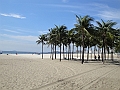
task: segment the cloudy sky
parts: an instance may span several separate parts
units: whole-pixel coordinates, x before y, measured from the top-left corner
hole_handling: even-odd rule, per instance
[[[49,29],[54,27],[54,24],[59,25],[66,25],[68,28],[69,29],[73,28],[75,23],[76,23],[76,19],[75,14],[83,16],[88,15],[89,15],[95,19],[95,21],[98,20],[103,19],[104,21],[108,20],[112,20],[118,23],[116,26],[116,28],[120,28],[120,0],[0,0],[0,50],[8,50],[27,51],[31,51],[40,52],[41,50],[41,46],[36,44],[36,40],[37,40],[39,35],[47,33]],[[44,50],[46,51],[50,51],[50,49],[45,46]]]

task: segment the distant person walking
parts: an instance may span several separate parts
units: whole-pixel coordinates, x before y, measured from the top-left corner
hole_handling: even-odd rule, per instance
[[[98,59],[100,62],[100,55],[98,55]]]
[[[94,58],[96,59],[94,60],[97,60],[96,54]]]

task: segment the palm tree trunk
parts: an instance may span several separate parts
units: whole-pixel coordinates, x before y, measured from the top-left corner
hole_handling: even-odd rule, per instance
[[[88,44],[88,48],[87,57],[87,62],[89,58],[89,46]]]
[[[60,63],[61,61],[61,42],[62,38],[61,35],[61,29],[60,31],[60,38],[59,36],[60,44]]]
[[[105,54],[104,50],[105,46],[104,38],[103,36],[103,40],[102,51],[102,61],[104,65],[104,52]]]
[[[60,63],[61,61],[61,41],[60,43]]]
[[[52,43],[51,45],[51,52],[50,59],[52,55]]]
[[[104,58],[106,61],[106,49],[104,44]]]
[[[43,44],[44,42],[42,40],[42,60],[43,58]]]
[[[97,48],[96,50],[96,44],[94,47],[94,59],[97,60],[96,52]]]
[[[113,51],[114,41],[112,39],[112,43],[111,54],[111,59],[113,62],[114,58],[113,55]]]
[[[69,48],[70,52],[70,61],[71,59],[71,45],[69,45],[70,50]]]
[[[98,60],[100,60],[100,48],[98,46]]]
[[[68,58],[67,55],[67,44],[66,47],[66,58]]]
[[[103,52],[103,45],[102,47],[102,51],[101,55],[102,53],[101,57],[102,55],[102,61],[104,65],[104,63]]]
[[[96,55],[95,54],[96,46],[94,46],[94,58]]]
[[[53,50],[52,53],[52,59],[53,61],[54,51],[54,44],[51,46],[53,46],[52,49]]]
[[[70,58],[70,43],[68,46],[68,61]]]
[[[111,50],[111,59],[113,62],[113,47]]]
[[[82,57],[82,65],[84,62],[84,46],[83,44],[83,48]]]
[[[92,46],[91,48],[91,61],[92,59]]]
[[[77,47],[77,59],[78,57],[78,45]]]
[[[83,32],[82,39],[83,45],[82,43],[83,47],[82,56],[82,65],[84,62],[84,29]]]
[[[55,42],[55,60],[56,58],[56,40]]]
[[[109,47],[107,47],[108,55],[107,56],[108,61],[109,59]]]
[[[51,52],[50,59],[51,57],[53,61],[53,53],[52,49],[53,51],[52,45],[51,43]]]
[[[63,58],[65,58],[64,51],[64,43],[63,46]]]
[[[81,59],[82,54],[81,51],[81,44],[80,46],[80,61]]]
[[[74,42],[73,44],[73,48],[72,55],[72,59],[73,59],[74,47]]]
[[[69,59],[69,44],[68,47],[68,56],[67,54],[68,57],[68,61]]]

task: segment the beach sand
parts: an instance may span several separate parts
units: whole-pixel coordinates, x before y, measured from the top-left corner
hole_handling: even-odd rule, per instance
[[[7,55],[3,54],[5,55],[0,55],[0,90],[120,90],[120,60],[118,59],[116,55],[115,58],[116,61],[112,62],[111,60],[106,61],[104,65],[101,61],[88,61],[83,64],[81,64],[81,61],[65,60],[59,61],[59,55],[57,55],[57,60],[51,60],[49,54],[44,55],[44,59],[41,59],[41,55],[32,54],[28,55],[21,54],[15,55]],[[73,56],[76,57],[76,55]]]

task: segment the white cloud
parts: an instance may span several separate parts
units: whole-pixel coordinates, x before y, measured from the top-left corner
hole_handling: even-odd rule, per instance
[[[114,8],[109,6],[105,4],[97,3],[93,3],[91,4],[87,4],[91,7],[89,8],[94,11],[94,14],[96,11],[96,16],[100,16],[99,17],[107,20],[110,19],[116,19],[120,20],[120,8]],[[91,9],[92,8],[94,9]]]
[[[42,31],[38,31],[39,34],[41,35],[42,34],[46,34],[50,32],[48,30],[44,30]]]
[[[109,11],[100,11],[98,15],[103,18],[106,19],[119,19],[120,21],[120,11],[115,11],[117,10],[111,11],[113,10]]]
[[[18,14],[9,13],[11,14],[0,13],[1,16],[11,17],[15,18],[24,19],[27,18],[22,16]]]
[[[4,29],[4,31],[15,33],[22,33],[14,30]]]
[[[28,34],[37,34],[37,30],[36,32],[32,29],[23,28],[19,27],[15,27],[6,25],[2,28],[0,29],[3,31],[4,31],[12,33],[25,34],[23,35]]]

